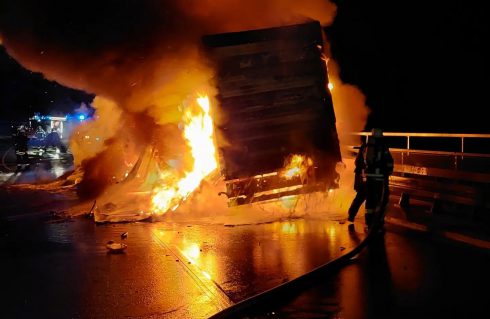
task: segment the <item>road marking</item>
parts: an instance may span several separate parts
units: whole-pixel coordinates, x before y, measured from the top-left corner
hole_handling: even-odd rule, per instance
[[[179,263],[185,271],[193,280],[196,284],[215,304],[220,311],[229,307],[235,303],[229,298],[221,287],[211,277],[208,273],[204,271],[196,265],[183,254],[181,250],[176,247],[173,249],[161,239],[156,229],[154,230],[153,235],[154,240],[163,248],[171,253],[174,257],[180,261]]]

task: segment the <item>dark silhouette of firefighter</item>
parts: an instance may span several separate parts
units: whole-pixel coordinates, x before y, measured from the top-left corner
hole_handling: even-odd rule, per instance
[[[46,131],[41,127],[43,126],[39,126],[36,128],[35,135],[36,139],[40,140],[44,140],[46,137]]]
[[[45,151],[48,147],[54,147],[59,149],[62,153],[66,153],[66,148],[62,142],[59,134],[57,130],[58,129],[53,128],[49,134],[47,134],[44,145],[44,147]]]
[[[384,141],[383,133],[381,129],[376,128],[372,130],[372,135],[368,138],[367,143],[363,143],[355,160],[355,177],[354,188],[357,193],[348,211],[348,220],[353,222],[362,203],[366,201],[365,210],[365,221],[367,226],[370,227],[376,217],[375,214],[383,214],[389,199],[389,177],[393,172],[393,159],[389,150]]]
[[[355,161],[355,169],[354,171],[355,175],[354,180],[354,189],[356,192],[356,196],[353,201],[348,211],[348,221],[353,222],[357,214],[359,209],[366,199],[366,182],[364,173],[366,166],[364,157],[366,145],[364,142],[360,147],[357,155]]]
[[[13,137],[14,146],[15,150],[17,166],[17,172],[23,169],[29,165],[28,150],[28,143],[29,139],[27,131],[24,126],[20,126],[17,130]]]

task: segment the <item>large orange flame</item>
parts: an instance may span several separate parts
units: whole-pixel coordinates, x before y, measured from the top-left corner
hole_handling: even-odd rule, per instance
[[[210,102],[208,96],[200,96],[196,100],[198,106],[198,111],[194,113],[192,108],[187,108],[183,117],[183,121],[185,125],[184,132],[184,137],[193,157],[193,167],[191,171],[185,173],[183,178],[179,179],[170,171],[164,171],[161,175],[161,182],[162,186],[157,187],[154,191],[152,199],[152,209],[155,214],[163,214],[170,210],[174,210],[199,186],[203,179],[211,173],[217,168],[216,151],[213,138],[213,123],[210,114]]]

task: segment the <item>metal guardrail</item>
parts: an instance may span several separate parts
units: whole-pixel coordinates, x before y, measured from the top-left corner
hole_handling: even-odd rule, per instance
[[[429,218],[431,224],[443,220],[450,225],[457,225],[461,222],[469,227],[484,227],[488,226],[490,207],[490,134],[415,133],[387,132],[382,134],[387,137],[397,137],[396,139],[390,138],[386,141],[395,161],[394,173],[390,178],[389,185],[393,195],[399,196],[399,204],[408,218]],[[420,216],[410,215],[411,199],[430,204],[426,215]],[[352,135],[369,138],[372,134],[368,132],[359,132]],[[465,142],[469,139],[481,139],[470,141],[465,149]],[[403,138],[406,139],[406,148],[403,148]],[[410,146],[410,138],[417,138]],[[416,149],[417,145],[421,148],[426,147],[429,149]],[[438,149],[453,150],[448,151],[434,150]],[[454,141],[461,143],[458,151],[458,144]],[[478,152],[467,152],[472,149]],[[393,148],[389,145],[395,146],[400,148]]]
[[[443,133],[414,133],[392,132],[384,132],[383,135],[387,137],[406,137],[406,150],[410,150],[410,138],[413,137],[438,138],[455,138],[461,140],[461,153],[464,154],[464,145],[465,139],[472,138],[486,139],[490,139],[490,134],[477,134]],[[371,132],[359,132],[357,133],[353,133],[353,135],[364,136],[368,138],[372,135]]]
[[[386,132],[382,134],[386,137],[399,137],[406,138],[406,149],[397,142],[399,148],[390,147],[390,150],[394,156],[398,154],[395,166],[395,171],[403,176],[410,174],[420,175],[459,180],[465,180],[481,183],[479,182],[490,180],[490,155],[485,148],[484,153],[465,152],[465,139],[484,139],[490,142],[490,134],[465,134],[443,133],[413,133],[391,132]],[[452,138],[461,140],[461,149],[458,151],[443,151],[427,149],[413,149],[410,145],[410,137],[421,138]],[[365,136],[368,140],[372,132],[358,132],[351,134],[357,136]],[[353,151],[358,147],[352,146],[346,147]],[[446,159],[452,159],[450,163]]]
[[[394,148],[390,148],[391,153],[392,152],[402,152],[414,154],[428,155],[432,155],[461,156],[467,157],[484,158],[490,158],[490,154],[478,153],[456,152],[440,151],[424,150],[406,149]]]

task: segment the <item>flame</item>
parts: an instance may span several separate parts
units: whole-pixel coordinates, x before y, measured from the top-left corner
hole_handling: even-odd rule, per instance
[[[286,164],[280,175],[284,178],[288,180],[298,176],[300,177],[306,175],[309,168],[313,166],[313,162],[312,159],[304,155],[295,154],[290,156],[286,163]]]
[[[200,185],[201,181],[217,168],[216,151],[213,138],[213,122],[210,113],[210,102],[208,96],[201,96],[196,99],[198,107],[197,112],[193,112],[194,108],[187,108],[184,114],[183,119],[185,126],[183,135],[190,149],[193,160],[193,167],[191,171],[185,173],[183,178],[179,179],[169,171],[164,171],[159,178],[162,185],[155,189],[152,199],[152,209],[155,214],[163,214],[170,210],[174,210]]]

